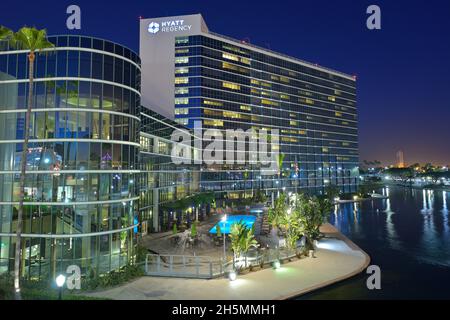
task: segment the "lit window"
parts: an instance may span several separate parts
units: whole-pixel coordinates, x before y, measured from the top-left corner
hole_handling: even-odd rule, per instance
[[[329,152],[327,151],[329,151],[327,147],[322,147],[322,152],[327,153]]]
[[[229,53],[225,53],[225,51],[222,55],[223,58],[234,61],[239,61],[239,57],[235,55]]]
[[[304,130],[300,130],[299,129],[298,134],[302,135],[306,135],[306,131]]]
[[[203,103],[206,105],[219,106],[223,106],[223,103],[218,101],[204,100],[203,99]]]
[[[290,125],[293,126],[297,126],[298,124],[298,122],[293,120],[290,120]]]
[[[246,111],[251,111],[252,110],[250,106],[242,105],[241,104],[240,109]]]
[[[308,104],[313,105],[314,103],[314,101],[310,99],[306,99],[305,102]]]
[[[187,37],[176,37],[175,40],[175,44],[185,44],[189,43],[189,38]]]
[[[281,99],[288,100],[289,100],[289,96],[284,94],[282,94],[280,95]]]
[[[189,48],[184,48],[182,49],[176,49],[175,53],[179,54],[184,53],[189,53]]]
[[[189,113],[189,109],[187,108],[175,108],[175,112],[174,110],[175,115],[187,115]]]
[[[335,115],[337,117],[342,117],[342,113],[341,112],[337,112],[336,110]]]
[[[330,96],[329,95],[328,100],[331,101],[335,102],[335,100],[336,100],[334,96]]]
[[[241,62],[245,64],[249,65],[251,64],[250,59],[242,57],[240,58],[240,62]]]
[[[188,104],[189,102],[189,98],[175,98],[175,104]]]
[[[237,119],[241,118],[241,115],[238,113],[230,111],[223,111],[223,117],[231,118],[235,118]]]
[[[279,77],[277,76],[271,75],[271,79],[274,80],[279,81]]]
[[[175,80],[175,84],[188,84],[189,82],[189,78],[187,77],[176,77]]]
[[[223,82],[223,87],[234,90],[240,90],[240,85],[229,82]]]
[[[251,84],[260,85],[260,82],[259,81],[255,79],[251,79]]]
[[[184,74],[189,73],[189,68],[185,67],[180,67],[182,68],[176,68],[175,70],[175,74]]]
[[[297,139],[293,137],[282,137],[281,140],[285,142],[298,142],[298,139]]]
[[[175,63],[178,64],[185,64],[189,63],[189,57],[176,57],[175,59]]]
[[[183,87],[178,87],[176,88],[175,89],[175,94],[188,94],[189,92],[189,88]]]
[[[222,68],[225,69],[234,70],[232,71],[237,71],[239,70],[237,66],[234,65],[227,62],[223,62],[222,64]]]
[[[261,103],[264,104],[268,105],[279,106],[279,103],[277,102],[265,99],[261,99]]]
[[[190,119],[186,118],[178,118],[174,120],[176,121],[176,122],[182,125],[186,125],[188,124],[188,120]]]
[[[223,126],[223,121],[219,120],[204,120],[204,125],[219,127],[217,126]]]

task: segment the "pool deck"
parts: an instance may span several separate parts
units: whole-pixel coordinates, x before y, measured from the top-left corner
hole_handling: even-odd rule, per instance
[[[90,296],[122,300],[232,300],[252,299],[261,300],[276,300],[287,299],[307,293],[351,277],[360,273],[366,269],[370,262],[370,257],[355,244],[343,235],[333,226],[326,224],[321,227],[321,231],[325,234],[325,238],[319,241],[315,254],[315,258],[304,258],[285,264],[279,269],[266,269],[241,275],[234,281],[223,278],[210,280],[151,277],[145,276],[121,286],[103,291],[89,293]]]

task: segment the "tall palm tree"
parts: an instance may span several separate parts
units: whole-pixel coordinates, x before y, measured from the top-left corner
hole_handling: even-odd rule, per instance
[[[10,37],[9,41],[12,47],[21,50],[28,50],[28,73],[29,77],[28,100],[27,109],[25,117],[25,124],[23,148],[21,158],[21,165],[19,191],[19,205],[16,236],[15,263],[14,270],[14,286],[16,299],[21,299],[20,288],[20,268],[21,239],[23,219],[24,195],[26,171],[26,162],[28,147],[28,143],[30,135],[30,124],[33,102],[34,70],[34,65],[36,52],[41,53],[43,49],[55,47],[54,45],[47,40],[47,34],[45,29],[39,30],[35,28],[23,27],[17,32],[13,33]]]

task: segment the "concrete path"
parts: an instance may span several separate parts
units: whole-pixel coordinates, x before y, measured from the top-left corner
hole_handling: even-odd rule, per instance
[[[216,299],[220,300],[237,299],[256,299],[260,300],[285,299],[299,295],[331,284],[350,277],[361,272],[368,266],[370,259],[368,255],[332,226],[326,223],[320,230],[326,234],[326,238],[319,241],[316,252],[316,258],[305,258],[285,264],[279,269],[266,269],[238,276],[236,280],[231,282],[226,278],[207,280],[152,277],[143,277],[122,286],[107,290],[88,294],[95,297],[104,297],[123,300],[144,300],[151,299],[174,300],[203,300]]]

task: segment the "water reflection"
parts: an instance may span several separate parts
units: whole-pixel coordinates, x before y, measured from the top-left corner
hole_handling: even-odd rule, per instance
[[[386,199],[376,199],[364,202],[344,204],[336,206],[330,220],[335,225],[343,232],[354,237],[379,241],[383,247],[392,250],[398,251],[419,261],[440,265],[450,266],[450,229],[447,203],[448,191],[419,190],[395,187],[385,187],[377,192],[390,197]]]
[[[336,285],[305,296],[301,299],[321,298],[326,299],[397,299],[450,298],[450,229],[448,204],[450,192],[413,189],[397,187],[386,187],[376,191],[384,195],[389,195],[389,199],[376,199],[356,204],[349,203],[338,206],[330,217],[330,222],[371,256],[371,263],[380,266],[382,273],[382,290],[368,290],[365,284],[367,275],[363,274]]]

